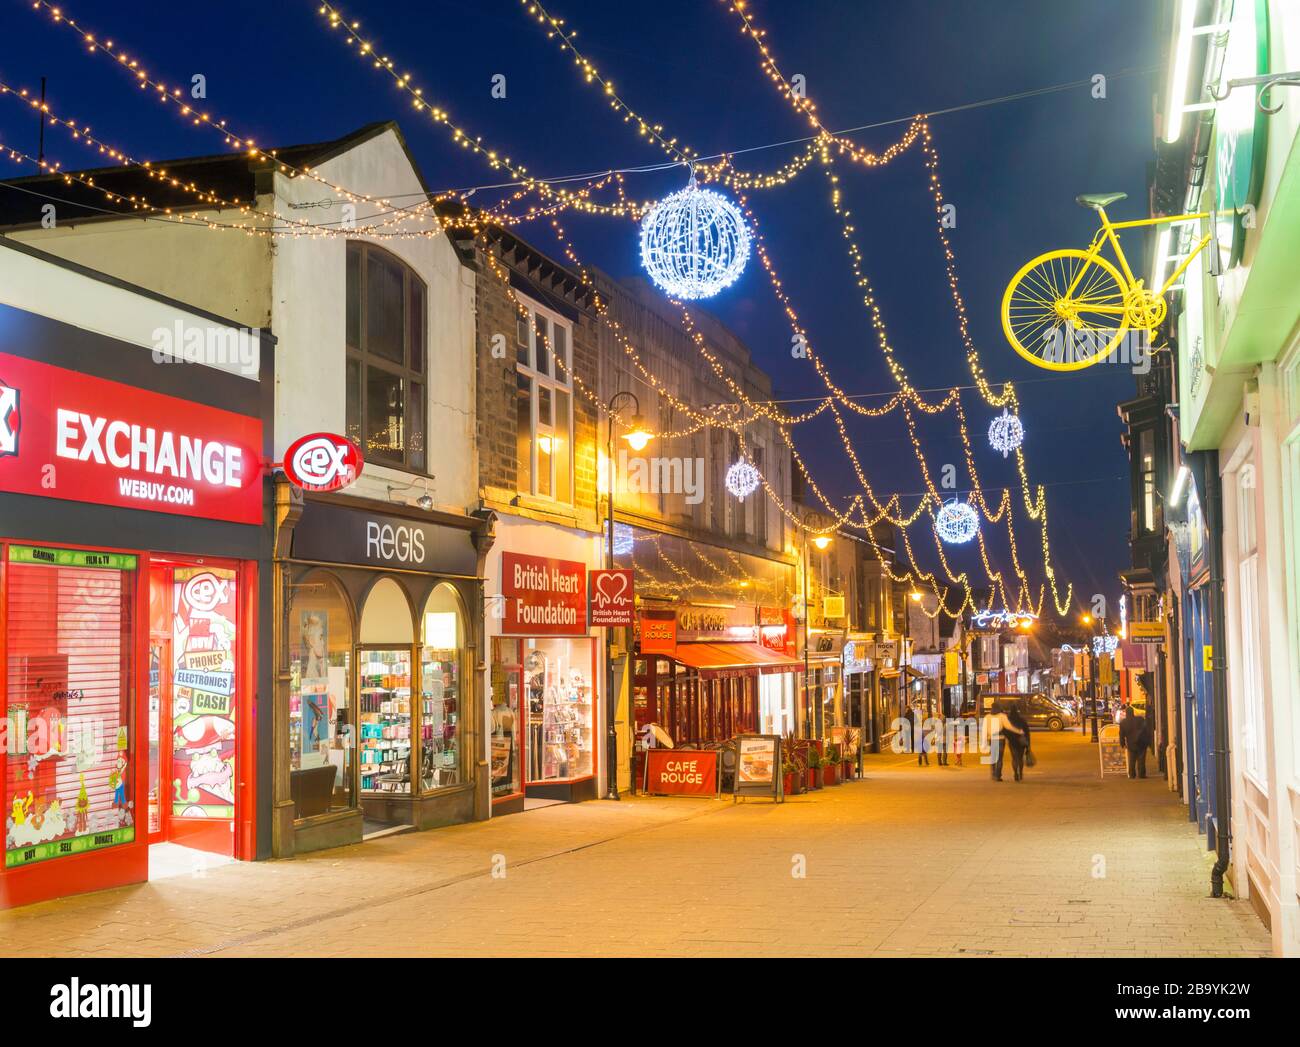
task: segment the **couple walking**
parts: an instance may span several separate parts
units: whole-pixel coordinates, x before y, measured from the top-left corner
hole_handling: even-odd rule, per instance
[[[1001,781],[1006,749],[1010,750],[1014,780],[1021,781],[1026,763],[1033,764],[1029,726],[1016,705],[1012,704],[1004,711],[995,707],[985,714],[983,725],[983,730],[989,749],[991,761],[990,765],[992,780]]]

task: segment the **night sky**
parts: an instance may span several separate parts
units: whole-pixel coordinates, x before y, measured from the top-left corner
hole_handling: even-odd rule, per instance
[[[1144,217],[1160,41],[1155,0],[808,0],[796,3],[755,0],[751,7],[786,75],[801,73],[826,125],[835,131],[1106,75],[1106,99],[1093,99],[1088,86],[933,117],[945,195],[958,214],[951,236],[974,335],[988,376],[1019,383],[1031,480],[1049,485],[1052,548],[1059,581],[1074,581],[1076,602],[1118,593],[1117,571],[1127,566],[1128,490],[1116,403],[1134,395],[1131,370],[1111,364],[1061,376],[1022,363],[1005,342],[997,316],[1003,288],[1022,262],[1051,247],[1085,246],[1097,222],[1073,200],[1081,192],[1125,191],[1131,199],[1110,209],[1113,218]],[[432,189],[461,188],[504,180],[457,147],[327,28],[312,0],[228,0],[214,5],[137,0],[72,0],[62,8],[89,29],[136,54],[153,76],[173,84],[204,74],[208,108],[264,147],[332,139],[375,120],[397,119]],[[355,0],[339,6],[424,89],[424,96],[538,176],[557,176],[661,162],[665,155],[620,120],[515,0]],[[716,0],[554,0],[550,10],[580,32],[576,42],[637,110],[704,155],[803,137],[809,126],[773,90],[730,9]],[[896,353],[920,389],[970,383],[917,149],[881,169],[838,165],[865,259]],[[893,391],[855,283],[821,169],[814,164],[792,185],[751,196],[769,248],[813,342],[839,384],[852,394]],[[73,34],[18,0],[6,0],[0,37],[0,76],[11,85],[35,88],[46,75],[50,107],[139,158],[164,159],[222,151],[219,135],[189,126],[139,89],[108,58],[88,55]],[[789,328],[755,259],[739,282],[709,306],[745,340],[784,398],[825,392],[809,362],[791,359]],[[899,415],[900,420],[851,422],[853,440],[876,491],[920,494],[921,476]],[[612,218],[565,220],[582,258],[620,277],[640,271],[635,227]],[[797,443],[824,488],[844,497],[859,489],[831,424],[813,423],[796,430]],[[971,389],[963,394],[984,486],[1015,482],[1014,468],[986,445],[991,408]],[[950,462],[969,486],[952,413],[921,427],[933,472]],[[0,97],[0,140],[35,153],[38,132],[32,112]],[[47,132],[46,155],[69,169],[97,165],[92,153],[59,128]],[[686,183],[680,169],[627,176],[628,193],[642,200],[665,195]],[[1026,519],[1017,493],[1017,536],[1022,560],[1036,583],[1043,576],[1037,526]],[[746,154],[737,163],[746,169],[775,168],[796,150],[787,146]],[[905,122],[857,133],[858,143],[881,150],[903,133]],[[999,566],[1011,575],[1004,530],[984,524]],[[972,546],[949,556],[978,582],[983,572]],[[547,227],[519,229],[541,250],[559,254]],[[0,159],[3,177],[33,174],[32,167]],[[933,560],[933,543],[918,525],[912,542]],[[506,98],[490,97],[495,74],[506,76]],[[1128,250],[1137,268],[1143,245],[1136,237]]]

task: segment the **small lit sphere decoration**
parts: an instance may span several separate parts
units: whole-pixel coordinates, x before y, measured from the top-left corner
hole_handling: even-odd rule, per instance
[[[978,532],[978,516],[975,511],[968,503],[954,500],[943,504],[935,518],[935,529],[941,540],[949,544],[963,544],[972,540]]]
[[[642,263],[653,282],[673,298],[694,300],[712,297],[738,279],[748,259],[751,243],[750,234],[740,210],[724,196],[712,190],[697,188],[693,175],[688,187],[665,198],[653,207],[642,221],[640,238]]]
[[[1004,408],[1001,415],[993,419],[990,425],[988,435],[989,442],[992,447],[1003,454],[1004,458],[1008,457],[1009,453],[1022,445],[1024,438],[1024,428],[1018,416],[1011,414]]]
[[[761,476],[756,467],[747,460],[741,459],[728,468],[725,478],[725,486],[729,492],[742,501],[759,488],[761,481]]]

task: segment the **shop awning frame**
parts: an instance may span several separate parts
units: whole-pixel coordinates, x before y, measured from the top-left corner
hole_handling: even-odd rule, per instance
[[[726,643],[693,642],[678,644],[675,656],[676,660],[699,671],[701,678],[722,678],[734,676],[795,672],[801,670],[803,664],[796,659],[771,650],[756,643]]]

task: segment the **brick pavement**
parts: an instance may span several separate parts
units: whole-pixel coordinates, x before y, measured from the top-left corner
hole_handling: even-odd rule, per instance
[[[1040,761],[1023,783],[993,783],[984,766],[915,768],[914,758],[872,757],[865,780],[790,799],[786,805],[649,798],[552,807],[482,823],[394,837],[281,862],[235,863],[203,872],[0,913],[0,952],[8,955],[429,956],[454,955],[934,955],[1215,956],[1268,955],[1268,936],[1246,902],[1208,898],[1210,857],[1164,781],[1097,780],[1095,747],[1077,734],[1035,736]]]

